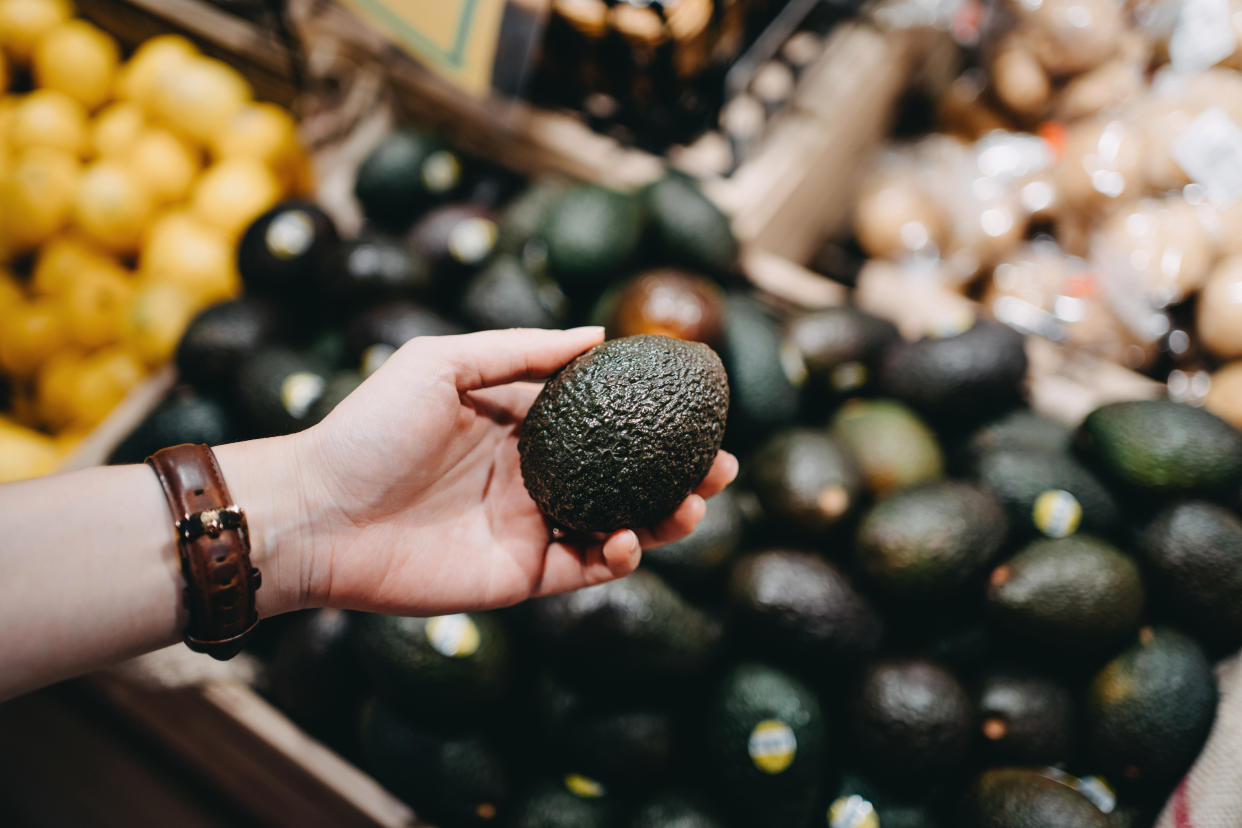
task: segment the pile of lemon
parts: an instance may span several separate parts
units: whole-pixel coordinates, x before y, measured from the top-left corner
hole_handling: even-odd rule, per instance
[[[297,140],[295,120],[277,105],[255,101],[248,81],[226,63],[202,55],[191,42],[177,35],[161,35],[141,45],[126,61],[112,36],[75,14],[68,0],[0,0],[0,201],[0,383],[6,383],[12,411],[0,414],[0,482],[47,473],[151,370],[168,361],[187,323],[202,307],[235,296],[241,288],[234,261],[236,241],[250,220],[283,198],[309,190],[309,163]]]

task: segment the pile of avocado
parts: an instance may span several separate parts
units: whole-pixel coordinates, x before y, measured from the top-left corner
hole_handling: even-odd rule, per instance
[[[549,180],[525,184],[410,130],[387,139],[360,168],[356,192],[369,220],[362,237],[344,242],[312,204],[286,204],[258,220],[240,246],[247,298],[210,309],[189,329],[178,359],[184,381],[119,454],[131,460],[165,442],[288,432],[311,424],[408,337],[492,327],[600,322],[614,338],[648,334],[703,342],[717,351],[728,375],[726,447],[741,457],[742,473],[687,539],[645,553],[639,570],[623,580],[492,612],[409,619],[321,610],[266,621],[254,650],[269,664],[263,690],[297,722],[369,771],[432,825],[531,828],[1138,828],[1148,826],[1202,747],[1216,714],[1213,660],[1242,646],[1242,435],[1206,411],[1163,400],[1106,404],[1072,427],[1031,412],[1023,400],[1027,364],[1022,337],[985,320],[909,342],[889,323],[848,306],[798,313],[744,288],[735,277],[736,247],[725,220],[688,179],[673,174],[633,194]],[[647,503],[616,502],[599,517],[646,513]],[[547,512],[555,511],[555,487],[538,495]],[[684,465],[700,474],[698,443]]]

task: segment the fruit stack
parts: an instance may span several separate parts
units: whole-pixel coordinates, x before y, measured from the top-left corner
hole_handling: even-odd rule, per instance
[[[0,174],[0,408],[10,413],[0,419],[0,481],[45,474],[150,371],[168,361],[187,323],[199,310],[239,292],[233,249],[240,232],[257,215],[282,198],[308,189],[309,168],[290,115],[275,105],[254,101],[249,83],[225,63],[202,55],[190,41],[171,35],[153,38],[125,59],[112,36],[74,14],[67,0],[2,0],[0,16]]]

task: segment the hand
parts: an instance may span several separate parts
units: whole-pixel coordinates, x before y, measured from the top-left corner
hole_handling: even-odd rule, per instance
[[[304,482],[304,505],[312,526],[310,567],[304,578],[310,604],[401,614],[427,615],[506,606],[527,598],[571,590],[625,576],[639,564],[641,549],[677,540],[689,533],[704,515],[706,498],[718,493],[737,475],[737,459],[721,451],[703,483],[664,522],[654,527],[622,530],[581,543],[553,541],[549,525],[524,488],[519,466],[518,429],[540,386],[522,380],[543,379],[604,338],[600,327],[567,331],[513,330],[417,339],[405,345],[318,425],[297,436],[299,476]]]

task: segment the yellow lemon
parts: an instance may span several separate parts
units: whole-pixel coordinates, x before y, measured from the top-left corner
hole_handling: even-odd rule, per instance
[[[80,363],[70,399],[70,404],[73,421],[79,425],[86,426],[98,424],[145,376],[145,368],[137,356],[128,348],[121,346],[109,346],[87,357]]]
[[[147,365],[156,366],[167,362],[174,352],[184,331],[200,306],[188,292],[177,285],[163,282],[151,281],[141,285],[135,294],[126,319],[126,339]]]
[[[73,156],[60,150],[45,148],[33,148],[23,153],[15,162],[0,187],[0,215],[4,215],[0,231],[5,236],[9,250],[21,251],[40,244],[61,230],[71,219],[74,198],[80,179],[80,166]]]
[[[66,346],[69,335],[59,308],[55,302],[49,299],[35,299],[8,309],[4,314],[3,324],[0,328],[0,364],[9,374],[21,378],[31,377],[45,361]]]
[[[252,90],[243,76],[223,62],[202,56],[192,56],[176,64],[171,71],[159,77],[153,92],[152,109],[165,125],[201,145],[208,145],[213,135],[223,127],[251,99]]]
[[[43,35],[36,46],[33,56],[33,72],[37,84],[44,88],[62,91],[92,110],[104,104],[110,97],[120,60],[119,49],[113,37],[86,20],[74,20],[58,26]]]
[[[184,211],[174,211],[161,216],[150,228],[140,256],[139,267],[148,280],[172,283],[184,289],[202,306],[231,298],[240,292],[241,285],[235,262],[234,246],[222,232]]]
[[[74,419],[74,394],[83,357],[77,350],[65,350],[51,357],[40,367],[35,382],[35,407],[40,420],[51,429],[58,430],[69,424]]]
[[[11,482],[40,476],[51,473],[55,470],[60,457],[55,441],[40,432],[14,424],[0,428],[0,483]]]
[[[145,116],[141,107],[129,101],[120,101],[110,105],[100,112],[91,127],[90,140],[90,148],[98,157],[109,157],[122,156],[130,153],[135,144],[146,128]]]
[[[230,240],[236,240],[255,218],[281,199],[281,187],[273,172],[264,164],[249,158],[230,158],[219,161],[207,169],[197,183],[191,202],[192,210],[197,217],[224,232]]]
[[[10,79],[8,68],[8,63],[2,51],[0,51],[0,92],[7,91]]]
[[[75,201],[74,212],[76,223],[89,238],[110,250],[119,253],[127,253],[137,250],[152,211],[152,199],[143,182],[126,166],[112,160],[100,160],[91,165],[83,172]]]
[[[200,167],[200,153],[183,140],[166,129],[149,129],[142,133],[133,144],[128,155],[128,165],[143,182],[157,205],[183,200],[188,194]]]
[[[305,156],[297,135],[297,125],[291,114],[275,104],[264,102],[246,104],[213,138],[212,150],[217,158],[248,157],[261,161],[275,171],[288,192],[292,192],[295,188]]]
[[[79,102],[60,91],[48,89],[34,91],[20,99],[9,116],[7,135],[11,148],[16,151],[32,147],[57,148],[76,155],[82,155],[87,145],[87,113]]]
[[[89,350],[118,341],[122,335],[124,321],[129,309],[134,287],[125,270],[117,264],[110,263],[105,266],[96,266],[81,270],[65,291],[63,305],[65,316],[72,336],[77,343]]]
[[[23,63],[28,60],[41,36],[72,17],[73,12],[72,5],[65,0],[0,0],[0,45],[15,62]]]
[[[24,292],[14,276],[8,271],[0,268],[0,325],[3,325],[3,316],[7,310],[18,306],[24,300]]]
[[[97,267],[118,266],[99,246],[77,234],[63,234],[51,239],[40,248],[31,274],[30,285],[32,292],[38,295],[61,295],[81,271]]]
[[[121,68],[116,81],[116,91],[118,97],[149,107],[153,105],[155,91],[161,78],[174,73],[181,62],[199,53],[191,41],[179,35],[168,34],[154,37],[144,42]]]

